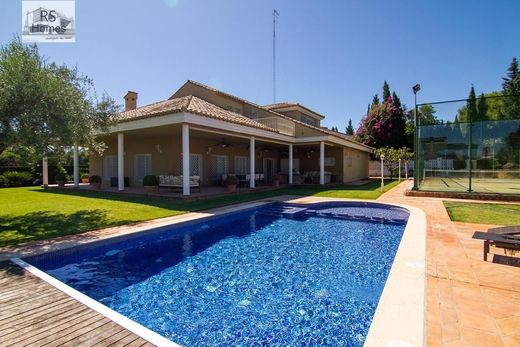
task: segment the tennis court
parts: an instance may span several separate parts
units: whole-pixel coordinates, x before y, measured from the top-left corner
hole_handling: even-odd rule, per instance
[[[419,191],[493,194],[502,195],[520,195],[520,119],[485,120],[473,121],[479,115],[470,110],[472,105],[467,99],[421,105],[428,105],[438,119],[429,124],[418,126],[418,141],[416,151],[417,169],[416,181]]]
[[[471,191],[477,193],[500,194],[520,194],[520,171],[513,171],[509,170],[505,172],[497,171],[493,172],[489,171],[472,171]],[[470,183],[468,171],[450,170],[426,170],[420,185],[420,189],[424,191],[449,192],[469,192]]]

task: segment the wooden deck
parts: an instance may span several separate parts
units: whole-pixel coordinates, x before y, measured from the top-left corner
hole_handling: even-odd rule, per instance
[[[137,346],[155,346],[65,294],[44,281],[24,270],[11,262],[1,262],[0,267],[0,346]]]

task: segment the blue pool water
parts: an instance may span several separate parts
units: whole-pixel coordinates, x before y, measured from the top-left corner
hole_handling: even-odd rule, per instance
[[[315,345],[362,346],[366,336],[408,218],[408,212],[402,209],[362,203],[302,205],[275,204],[178,227],[171,227],[26,259],[30,263],[107,306],[178,343],[187,346],[257,346],[261,345],[284,346]]]

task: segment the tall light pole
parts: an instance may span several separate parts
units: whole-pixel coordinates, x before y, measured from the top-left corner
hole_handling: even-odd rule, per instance
[[[420,84],[415,84],[412,88],[414,95],[414,184],[412,190],[418,190],[419,180],[419,133],[418,135],[419,129],[419,122],[417,104],[417,94],[421,88]]]
[[[274,9],[272,15],[273,13],[273,103],[276,103],[276,29],[276,21],[279,16],[278,10]]]
[[[384,190],[384,158],[385,158],[383,154],[381,154],[381,186],[381,191],[383,194]]]

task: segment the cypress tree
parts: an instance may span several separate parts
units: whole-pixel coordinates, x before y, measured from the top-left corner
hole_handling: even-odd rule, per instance
[[[506,119],[515,119],[520,118],[520,72],[519,67],[518,60],[514,57],[508,69],[507,77],[503,78],[504,81],[502,85],[503,87],[503,92],[506,96],[504,100],[504,115]]]
[[[348,124],[348,125],[346,129],[346,134],[349,135],[354,135],[354,129],[352,124],[352,120],[350,118]]]
[[[392,96],[393,102],[396,107],[400,107],[402,106],[401,103],[400,99],[395,92],[395,90],[392,94]]]
[[[386,80],[384,81],[383,90],[383,103],[386,103],[391,96],[390,89],[388,84]]]
[[[480,121],[484,121],[489,120],[489,118],[487,114],[488,108],[486,100],[486,99],[483,92],[481,94],[478,99],[477,104],[477,111],[478,115],[476,120]]]
[[[467,121],[474,121],[478,119],[477,104],[476,96],[473,84],[472,86],[468,97],[467,103],[467,107],[468,117]]]
[[[379,105],[380,103],[380,102],[379,98],[377,94],[375,94],[372,101],[372,106]]]

